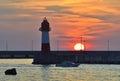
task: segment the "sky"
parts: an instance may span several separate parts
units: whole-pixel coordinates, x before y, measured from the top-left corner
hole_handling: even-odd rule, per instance
[[[75,44],[81,42],[81,37],[84,42],[85,46],[85,50],[108,50],[108,45],[109,45],[109,50],[120,50],[120,45],[119,40],[120,42],[120,35],[119,37],[120,31],[120,0],[59,0],[9,0],[0,0],[0,50],[40,50],[41,48],[41,31],[39,31],[40,26],[41,28],[41,23],[46,16],[50,24],[51,29],[50,34],[51,49],[54,50],[74,50],[73,48]],[[108,40],[109,40],[109,44],[108,44]]]

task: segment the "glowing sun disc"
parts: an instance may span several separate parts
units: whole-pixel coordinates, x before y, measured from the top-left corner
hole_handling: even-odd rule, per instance
[[[80,43],[78,43],[74,45],[74,50],[78,51],[83,50],[84,50],[84,45]]]

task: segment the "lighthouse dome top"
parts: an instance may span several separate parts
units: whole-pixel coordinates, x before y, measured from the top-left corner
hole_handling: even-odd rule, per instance
[[[43,19],[43,23],[42,21],[40,31],[50,31],[49,23],[46,17]]]
[[[46,17],[44,18],[42,23],[48,23],[49,25],[49,22],[48,22]]]

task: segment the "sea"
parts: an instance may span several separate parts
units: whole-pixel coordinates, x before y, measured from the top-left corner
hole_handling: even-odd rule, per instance
[[[0,59],[0,81],[120,81],[120,65],[114,65],[110,64],[112,65],[96,64],[81,64],[77,67],[57,67],[54,65],[34,65],[30,63],[32,63],[32,59],[24,60],[26,59],[19,59],[21,60],[16,59],[12,60],[14,59]],[[12,68],[16,68],[17,74],[18,75],[5,75],[5,73],[4,73],[7,69],[11,69]]]

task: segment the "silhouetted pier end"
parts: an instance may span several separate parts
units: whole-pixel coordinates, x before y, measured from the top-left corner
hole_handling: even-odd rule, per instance
[[[54,55],[46,54],[35,54],[33,61],[32,65],[33,64],[56,64],[55,60],[56,62],[56,60]],[[53,59],[54,59],[54,60],[53,61]]]
[[[55,57],[52,57],[54,56],[49,53],[51,52],[45,52],[47,53],[41,52],[34,54],[33,63],[31,64],[54,64],[52,61],[52,59],[55,59]]]

